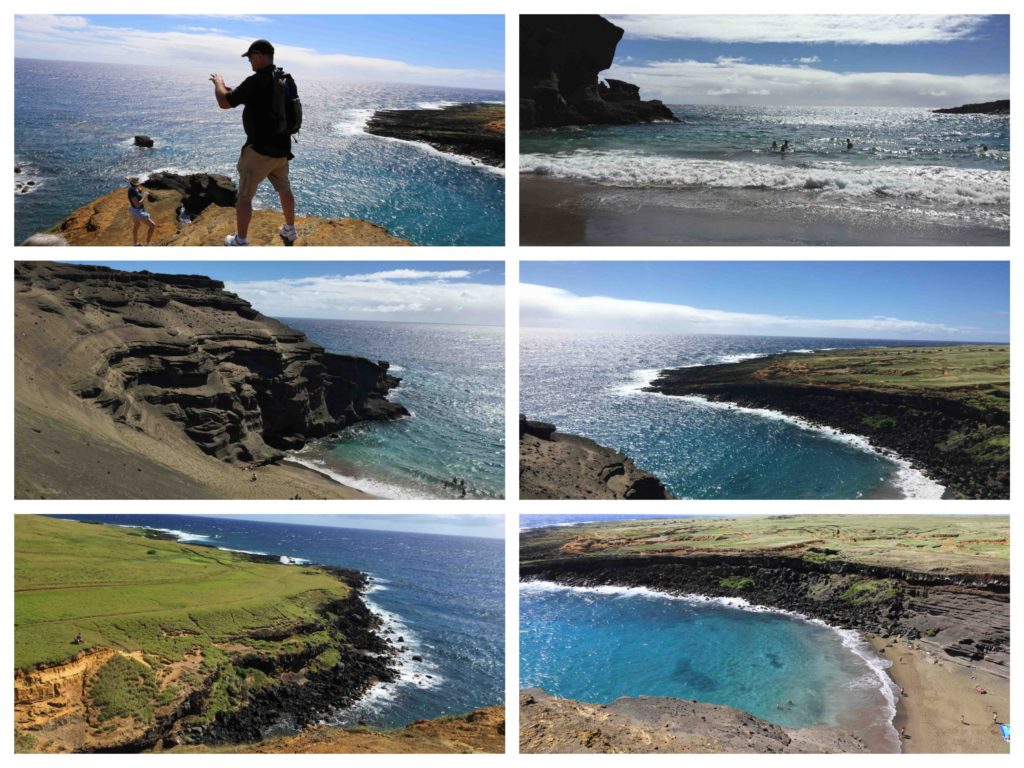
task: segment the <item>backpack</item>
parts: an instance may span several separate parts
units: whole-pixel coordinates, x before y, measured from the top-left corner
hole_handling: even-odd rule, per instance
[[[302,107],[295,82],[291,75],[279,67],[274,69],[272,81],[273,85],[272,111],[277,123],[276,133],[291,135],[297,134],[301,128],[302,122]]]

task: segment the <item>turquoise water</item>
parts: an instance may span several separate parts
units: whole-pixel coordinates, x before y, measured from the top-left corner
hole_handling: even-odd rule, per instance
[[[867,340],[738,336],[601,333],[523,328],[520,334],[520,411],[532,418],[554,423],[563,432],[580,434],[627,453],[641,467],[657,475],[677,498],[777,499],[781,498],[834,499],[871,497],[876,495],[939,498],[943,488],[898,459],[872,450],[864,440],[803,424],[773,412],[734,408],[693,398],[672,397],[640,391],[661,369],[728,362],[779,352],[872,346],[900,346],[902,342]]]
[[[332,724],[353,725],[359,721],[385,728],[402,726],[416,719],[456,714],[504,702],[504,544],[501,540],[333,527],[261,522],[225,518],[176,515],[58,515],[69,519],[168,530],[182,541],[259,554],[279,555],[319,564],[359,569],[375,579],[365,601],[384,619],[385,626],[404,638],[410,650],[400,656],[400,680],[377,686],[355,706],[336,712]]]
[[[37,182],[29,194],[15,194],[15,244],[37,231],[48,229],[78,207],[125,184],[124,177],[168,170],[180,173],[213,172],[236,178],[235,164],[244,139],[240,110],[220,110],[215,103],[207,72],[19,59],[15,61],[15,162],[24,170],[17,180]],[[290,171],[299,215],[364,218],[420,245],[499,245],[504,243],[504,171],[471,163],[463,158],[441,154],[426,145],[372,137],[361,130],[376,109],[413,108],[463,102],[504,101],[502,92],[394,84],[309,80],[295,72],[304,109],[304,124],[295,147]],[[264,183],[256,199],[257,208],[280,208],[275,193]],[[147,151],[131,145],[134,134],[150,135],[156,147]],[[224,74],[230,85],[248,76],[242,60],[237,72]]]
[[[889,664],[877,659],[853,631],[841,631],[781,613],[740,609],[724,602],[675,597],[645,589],[612,587],[570,588],[547,582],[520,583],[520,686],[540,687],[558,696],[596,703],[609,703],[620,697],[667,696],[736,707],[784,727],[840,726],[856,734],[877,751],[899,751],[898,738],[891,725],[895,702],[883,668]]]
[[[924,109],[814,107],[732,107],[673,105],[672,110],[683,122],[630,126],[603,126],[527,132],[520,138],[522,172],[625,188],[663,189],[667,201],[671,192],[688,191],[689,205],[735,211],[737,206],[766,207],[796,215],[803,210],[829,211],[835,214],[884,213],[909,223],[919,218],[955,227],[979,226],[1009,229],[1010,132],[1008,116],[974,115],[936,115]],[[788,139],[794,151],[783,156],[769,151],[773,140],[781,144]],[[853,150],[846,151],[846,138],[853,140]]]
[[[391,372],[403,380],[388,398],[404,405],[413,417],[393,422],[364,422],[344,430],[339,438],[315,441],[293,456],[304,463],[331,474],[344,483],[384,498],[457,498],[458,494],[442,485],[453,476],[465,480],[466,498],[493,499],[504,497],[504,330],[500,327],[392,323],[284,318],[284,322],[332,352],[358,355],[391,363]]]

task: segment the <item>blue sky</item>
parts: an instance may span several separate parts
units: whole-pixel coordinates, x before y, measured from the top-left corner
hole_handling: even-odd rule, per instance
[[[455,86],[504,90],[504,21],[501,15],[383,15],[255,15],[239,16],[95,15],[61,16],[27,15],[15,17],[15,57],[172,66],[211,71],[240,69],[240,55],[255,38],[269,39],[277,50],[276,60],[297,76]]]
[[[312,318],[404,322],[449,323],[475,325],[504,325],[504,263],[500,261],[481,262],[449,261],[380,262],[164,261],[134,261],[100,262],[88,262],[128,271],[142,270],[174,274],[201,274],[224,282],[226,288],[250,302],[261,312],[272,317]]]
[[[603,75],[640,84],[643,96],[673,103],[768,105],[938,106],[1009,97],[1009,16],[911,15],[884,16],[836,14],[830,15],[639,16],[610,14],[607,18],[626,30],[612,68]]]
[[[499,514],[483,515],[470,514],[448,515],[395,514],[389,515],[333,514],[312,514],[308,515],[290,514],[260,514],[244,515],[226,514],[222,517],[300,525],[311,525],[389,531],[397,531],[454,536],[464,536],[503,539],[505,526],[504,515]]]
[[[910,262],[888,261],[836,262],[523,262],[520,266],[520,318],[523,326],[650,332],[708,333],[966,341],[1009,341],[1009,262]]]

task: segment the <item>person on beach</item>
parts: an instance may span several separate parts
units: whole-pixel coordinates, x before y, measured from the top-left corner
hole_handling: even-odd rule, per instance
[[[254,73],[235,88],[227,87],[221,75],[215,73],[209,78],[214,85],[217,103],[223,109],[231,109],[244,104],[242,119],[246,137],[237,165],[239,177],[236,211],[236,234],[225,237],[225,246],[248,246],[247,236],[253,208],[252,202],[259,185],[264,179],[268,179],[279,195],[285,222],[278,232],[284,242],[289,245],[297,239],[295,224],[295,200],[288,177],[289,161],[294,157],[291,152],[291,135],[279,131],[279,117],[273,112],[274,84],[274,47],[269,41],[262,39],[253,42],[242,56],[248,59]]]
[[[139,239],[139,228],[144,221],[148,227],[145,245],[149,245],[156,229],[156,225],[145,208],[145,200],[148,196],[148,192],[141,186],[141,180],[137,177],[130,177],[128,180],[129,186],[128,190],[129,210],[133,223],[132,237],[134,246],[141,246]]]

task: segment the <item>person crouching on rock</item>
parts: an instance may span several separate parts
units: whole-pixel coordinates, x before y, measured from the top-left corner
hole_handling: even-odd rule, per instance
[[[295,201],[288,178],[289,162],[292,158],[290,134],[279,132],[279,120],[273,112],[274,86],[274,48],[268,40],[255,40],[242,56],[248,59],[254,73],[235,88],[227,87],[219,74],[211,75],[217,102],[222,109],[231,109],[244,104],[242,119],[246,137],[237,165],[239,179],[236,209],[237,233],[224,238],[226,246],[248,246],[247,234],[252,215],[252,202],[259,184],[267,178],[279,195],[285,222],[279,230],[281,238],[289,244],[297,238],[295,227]]]
[[[148,196],[148,192],[141,186],[141,180],[137,177],[131,177],[127,180],[129,184],[128,197],[130,206],[129,211],[133,221],[133,246],[139,246],[143,244],[139,242],[139,225],[145,222],[148,227],[145,245],[150,245],[156,226],[145,208],[145,200]]]

